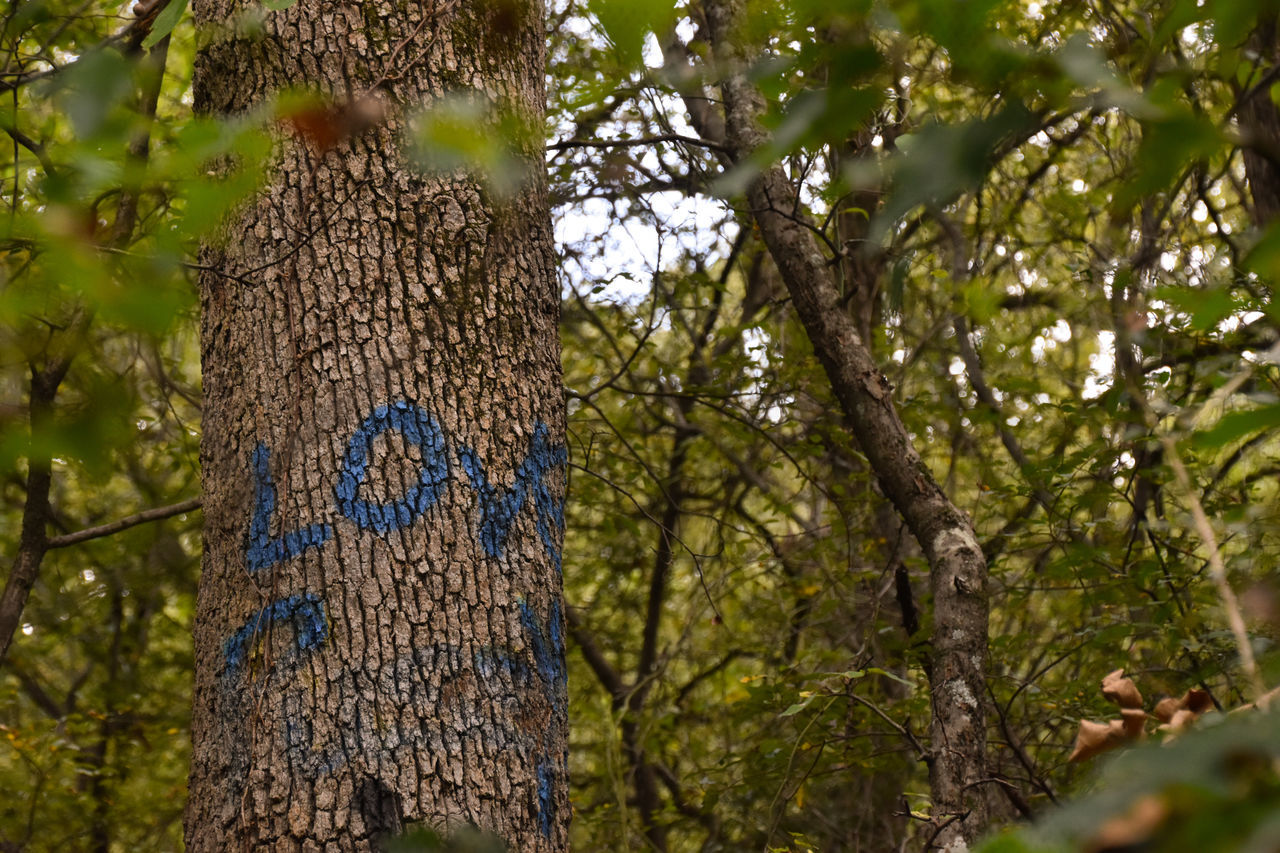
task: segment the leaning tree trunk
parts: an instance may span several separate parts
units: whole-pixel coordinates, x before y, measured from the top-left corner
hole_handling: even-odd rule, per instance
[[[196,692],[187,840],[192,851],[249,849],[366,850],[408,825],[479,825],[519,851],[559,851],[567,846],[566,698],[560,574],[565,448],[557,330],[559,301],[545,188],[537,177],[511,197],[495,197],[475,175],[415,173],[401,153],[411,113],[459,89],[540,125],[543,106],[542,4],[513,0],[489,3],[302,2],[266,18],[264,31],[235,23],[241,7],[230,0],[195,0],[196,21],[211,35],[197,57],[195,109],[206,114],[244,114],[289,86],[319,93],[329,107],[302,107],[278,125],[282,135],[266,188],[229,222],[219,243],[206,249],[200,283],[203,314],[205,554],[196,621]],[[527,144],[521,156],[539,173],[542,153]]]
[[[933,611],[930,671],[931,705],[929,769],[934,828],[930,846],[954,853],[965,850],[986,828],[990,813],[982,786],[986,780],[985,675],[988,639],[988,568],[970,520],[945,494],[914,447],[895,406],[892,388],[842,305],[831,267],[808,226],[795,212],[799,207],[792,185],[779,164],[764,166],[745,192],[751,214],[780,273],[850,428],[883,490],[921,546],[929,564]],[[735,163],[751,168],[751,159],[771,141],[759,121],[764,111],[763,97],[748,76],[748,62],[737,33],[743,14],[742,0],[705,0],[708,27],[720,73],[723,102],[723,144]]]

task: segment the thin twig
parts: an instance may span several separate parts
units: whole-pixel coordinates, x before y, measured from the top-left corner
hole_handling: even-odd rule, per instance
[[[1255,660],[1238,600],[1227,577],[1226,569],[1213,528],[1193,487],[1190,478],[1178,452],[1175,440],[1167,435],[1160,438],[1165,449],[1171,469],[1190,506],[1195,527],[1207,550],[1211,579],[1216,586],[1239,651],[1242,666],[1250,682],[1255,697],[1261,697],[1265,691]]]
[[[632,139],[599,140],[583,139],[573,139],[557,141],[546,145],[546,150],[557,151],[578,148],[603,148],[640,146],[676,142],[728,153],[728,148],[723,144],[713,141],[672,133],[655,136]]]
[[[75,532],[50,538],[47,545],[49,550],[71,546],[94,539],[112,535],[135,526],[164,519],[201,508],[203,499],[197,497],[167,506],[149,509],[105,524],[83,529]]]
[[[872,711],[907,740],[921,761],[929,762],[930,754],[921,743],[913,732],[906,726],[894,720],[876,704],[855,693],[848,693],[850,698]]]

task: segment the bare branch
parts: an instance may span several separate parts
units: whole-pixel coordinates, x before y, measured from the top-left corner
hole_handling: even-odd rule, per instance
[[[149,509],[105,524],[83,529],[72,533],[50,538],[47,544],[49,550],[67,547],[97,538],[105,537],[142,524],[164,519],[202,508],[202,499],[197,497],[167,506]]]
[[[717,142],[672,133],[657,136],[633,139],[603,140],[571,139],[548,144],[545,150],[556,151],[580,148],[605,148],[643,146],[674,142],[705,148],[725,153],[730,150],[726,146]]]
[[[57,170],[56,166],[49,157],[43,144],[37,142],[22,132],[13,127],[4,127],[5,132],[19,145],[26,149],[38,159],[47,175],[53,175]]]

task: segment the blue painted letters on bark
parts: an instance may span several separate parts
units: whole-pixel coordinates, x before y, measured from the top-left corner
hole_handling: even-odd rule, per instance
[[[389,405],[378,406],[364,421],[350,439],[336,490],[339,511],[361,529],[372,529],[379,533],[386,533],[409,525],[435,503],[448,477],[444,435],[434,420],[416,405],[401,400]],[[382,504],[360,499],[357,493],[367,474],[368,454],[377,435],[392,429],[399,431],[407,441],[420,449],[422,456],[422,468],[416,483],[409,488],[401,499]]]
[[[437,502],[450,476],[444,433],[433,417],[409,401],[397,401],[376,407],[349,439],[335,491],[338,512],[361,528],[385,534],[411,524]],[[563,501],[553,497],[547,476],[563,466],[568,458],[565,446],[551,444],[548,426],[537,423],[525,458],[516,468],[513,485],[503,490],[491,484],[477,453],[471,447],[460,446],[456,453],[476,495],[480,515],[478,537],[485,554],[500,559],[515,522],[527,500],[534,506],[536,529],[558,571],[562,565],[557,539],[563,528]],[[278,500],[270,468],[271,454],[266,444],[258,443],[250,458],[255,484],[255,501],[245,545],[246,568],[253,574],[325,545],[335,535],[331,524],[317,522],[272,538],[270,528]],[[400,499],[382,504],[358,497],[368,474],[369,453],[376,437],[390,430],[396,430],[422,453],[422,465],[417,479]],[[522,609],[522,620],[536,638],[534,649],[540,672],[550,683],[563,678],[563,642],[559,608],[554,609],[547,633],[535,628],[536,620]],[[285,608],[307,603],[323,617],[323,603],[310,593],[279,600],[250,620],[250,626],[265,618],[283,618]],[[252,633],[241,635],[247,627],[227,641],[227,664],[234,671]],[[307,636],[323,642],[324,632],[305,635],[299,631],[299,648],[307,648]]]
[[[251,648],[257,637],[263,634],[271,623],[288,620],[294,629],[296,649],[303,651],[323,645],[328,633],[324,605],[319,596],[309,593],[291,595],[274,602],[261,610],[251,618],[226,641],[223,648],[227,665],[226,674],[233,677],[247,660]]]
[[[567,680],[561,606],[558,600],[553,600],[545,629],[528,601],[519,602],[521,622],[531,649],[544,692],[551,706],[562,713],[566,707],[565,685]],[[554,813],[554,782],[557,772],[546,743],[537,761],[537,809],[541,832],[550,838]]]
[[[553,797],[555,770],[548,757],[544,756],[537,764],[537,781],[538,813],[540,829],[544,837],[551,837],[552,831],[552,819],[554,815],[554,804]]]
[[[276,505],[276,490],[270,471],[270,450],[260,442],[253,452],[251,460],[255,478],[255,505],[246,545],[246,561],[249,572],[256,572],[299,555],[307,549],[319,547],[332,538],[332,528],[327,524],[314,524],[275,538],[270,537],[270,521]]]
[[[375,407],[349,438],[335,488],[336,512],[360,529],[384,535],[412,525],[442,497],[450,475],[445,435],[436,421],[420,407],[406,400]],[[537,423],[526,456],[514,470],[510,487],[495,486],[474,448],[456,446],[457,459],[476,498],[479,543],[487,556],[499,560],[523,507],[531,503],[536,530],[557,570],[562,569],[558,539],[564,526],[564,502],[552,494],[552,475],[567,462],[567,448],[552,443],[548,426]],[[485,647],[472,651],[471,671],[487,679],[504,672],[525,690],[539,685],[550,706],[562,714],[566,704],[566,674],[562,607],[554,595],[545,624],[526,600],[519,600],[519,618],[527,642],[525,655],[508,648]],[[352,740],[317,745],[302,692],[286,690],[286,710],[280,733],[292,765],[305,773],[330,773],[362,750],[437,741],[435,733],[394,724],[385,734],[367,720],[353,720]],[[280,598],[255,613],[223,643],[225,687],[233,691],[257,641],[275,623],[287,622],[293,633],[288,655],[276,661],[284,669],[296,668],[303,653],[323,646],[329,633],[324,600],[316,593],[302,592]],[[270,528],[278,499],[270,468],[271,452],[260,442],[250,456],[256,495],[245,544],[246,569],[253,574],[324,546],[335,534],[329,523],[314,523],[272,538]],[[378,435],[394,430],[421,453],[421,468],[401,498],[382,503],[359,496],[369,474],[369,457]],[[459,674],[467,670],[461,648],[443,646],[417,650],[376,675],[380,689],[394,695],[407,694],[415,703],[440,701],[435,684],[412,671],[429,663]],[[536,785],[531,794],[543,835],[552,836],[557,778],[567,772],[566,761],[551,758],[551,731],[543,731],[536,737],[513,729],[500,733],[510,746],[525,752],[536,764]]]
[[[560,709],[564,702],[561,689],[566,682],[566,671],[561,609],[558,601],[553,602],[550,617],[545,630],[527,601],[520,600],[521,622],[526,632],[538,671],[544,682],[544,689],[553,707]]]
[[[409,526],[435,504],[444,490],[450,475],[444,433],[436,421],[420,407],[405,400],[378,406],[351,435],[334,491],[338,512],[361,529],[384,534]],[[462,445],[456,453],[476,497],[480,515],[478,537],[485,554],[500,559],[515,522],[527,501],[533,504],[537,532],[558,571],[562,568],[558,538],[564,526],[563,501],[553,496],[547,476],[563,468],[568,456],[566,446],[551,444],[548,426],[537,423],[527,453],[514,472],[514,483],[508,488],[494,487],[475,449]],[[325,544],[335,535],[331,524],[315,523],[273,538],[270,533],[271,519],[276,510],[277,496],[270,469],[270,450],[260,442],[250,458],[255,480],[255,504],[246,541],[246,564],[249,572],[258,572]],[[419,449],[423,460],[416,480],[399,499],[384,504],[359,497],[360,490],[368,475],[369,455],[375,438],[391,429],[399,432],[405,440]]]
[[[545,475],[562,467],[567,459],[567,449],[562,445],[552,445],[549,441],[549,429],[540,422],[535,429],[528,454],[516,471],[515,482],[509,490],[501,491],[490,484],[484,467],[474,450],[464,447],[459,450],[459,460],[479,498],[481,514],[479,538],[486,553],[494,557],[501,557],[509,533],[527,497],[531,496],[535,507],[537,530],[557,569],[561,570],[561,556],[555,537],[563,527],[563,503],[554,499],[545,481]]]

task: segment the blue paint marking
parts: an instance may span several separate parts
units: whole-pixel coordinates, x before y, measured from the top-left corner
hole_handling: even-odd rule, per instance
[[[414,403],[399,401],[377,407],[350,437],[335,489],[338,512],[361,528],[385,534],[410,525],[438,501],[450,477],[444,433],[434,419]],[[480,513],[478,537],[485,554],[500,559],[513,527],[527,501],[533,505],[537,532],[558,571],[562,568],[559,540],[564,529],[564,501],[553,495],[549,475],[563,469],[568,457],[565,445],[553,445],[547,425],[536,424],[527,455],[514,472],[514,482],[508,489],[492,485],[477,452],[467,447],[458,448],[458,458],[477,497]],[[520,619],[534,663],[506,648],[487,647],[473,651],[473,670],[487,677],[504,671],[523,686],[538,680],[552,708],[563,714],[567,704],[563,615],[560,601],[554,600],[545,625],[526,601],[520,600]],[[287,668],[296,666],[302,653],[322,646],[329,637],[323,598],[310,592],[278,599],[255,614],[224,643],[224,687],[232,691],[258,640],[274,622],[289,622],[294,642],[276,665]],[[313,524],[272,538],[269,527],[277,508],[277,493],[270,471],[270,450],[260,442],[250,457],[255,479],[255,502],[245,546],[248,571],[257,572],[324,545],[335,535],[330,524]],[[280,734],[293,766],[312,775],[329,773],[348,762],[352,752],[364,751],[381,742],[381,735],[358,717],[354,722],[356,738],[319,746],[300,692],[289,705]],[[399,500],[382,503],[360,498],[359,493],[368,476],[369,456],[377,437],[393,429],[421,451],[422,463],[417,479]],[[548,747],[550,732],[543,732],[540,748],[520,746],[536,756],[536,805],[541,833],[550,838],[554,826],[556,781],[568,771],[564,759],[558,771]],[[399,744],[416,744],[426,739],[426,733],[395,728]],[[419,682],[410,673],[400,674],[400,659],[392,666],[396,689]],[[459,659],[451,668],[462,672],[462,653],[453,647],[440,649]],[[405,664],[422,665],[417,651]],[[512,731],[513,743],[520,743],[523,733]]]
[[[333,536],[332,528],[327,524],[314,524],[272,539],[270,532],[270,522],[276,506],[276,492],[270,469],[270,450],[260,442],[253,452],[251,461],[255,477],[255,504],[246,544],[246,555],[247,567],[250,572],[256,572],[297,556],[308,549],[320,547]]]
[[[544,630],[528,601],[520,600],[521,622],[527,632],[538,671],[544,682],[544,688],[553,707],[560,710],[566,702],[562,697],[562,688],[567,682],[561,608],[558,601],[553,602],[548,627]]]
[[[387,405],[378,406],[364,421],[350,439],[335,492],[340,512],[362,529],[372,529],[379,533],[386,533],[409,525],[436,502],[448,476],[444,436],[438,424],[421,408],[406,401],[398,401]],[[358,498],[358,492],[367,475],[368,455],[377,436],[389,430],[399,431],[408,442],[418,447],[422,454],[422,468],[417,482],[398,500],[383,504]]]
[[[272,623],[287,620],[291,623],[295,633],[297,650],[306,650],[322,646],[328,636],[328,630],[323,601],[319,596],[309,593],[290,595],[265,607],[252,617],[225,642],[223,648],[228,676],[233,676],[246,662],[252,643]]]
[[[515,483],[508,490],[500,490],[490,484],[483,464],[474,450],[464,447],[458,452],[460,462],[479,498],[481,513],[479,536],[484,551],[490,556],[501,557],[509,533],[527,498],[531,495],[535,506],[537,530],[558,571],[561,570],[561,556],[557,538],[564,526],[564,503],[554,498],[546,481],[546,474],[560,469],[567,460],[567,449],[562,445],[552,445],[549,440],[549,430],[545,424],[537,423],[528,454],[515,473]]]
[[[537,780],[538,814],[541,832],[546,837],[550,838],[552,833],[552,821],[554,810],[554,769],[548,760],[539,760],[537,767]]]

